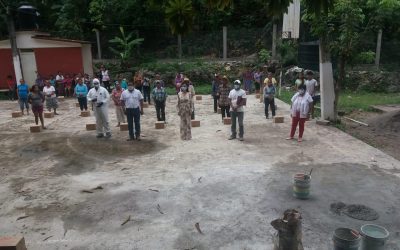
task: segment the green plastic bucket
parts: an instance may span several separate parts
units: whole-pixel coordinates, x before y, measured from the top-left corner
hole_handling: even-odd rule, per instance
[[[334,250],[359,250],[360,245],[361,237],[358,231],[348,228],[338,228],[334,231],[333,242],[334,246]]]
[[[299,174],[295,174],[293,180],[293,194],[296,198],[303,199],[309,199],[310,189],[311,176],[306,174],[300,173]]]
[[[362,241],[362,250],[383,250],[385,247],[386,241],[389,236],[389,232],[383,227],[377,225],[371,224],[366,224],[361,227]]]

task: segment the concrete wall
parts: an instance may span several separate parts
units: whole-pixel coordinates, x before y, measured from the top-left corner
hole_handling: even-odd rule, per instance
[[[84,73],[86,73],[90,75],[91,76],[93,76],[93,65],[92,56],[91,45],[89,44],[82,44],[81,53],[82,54],[83,66]]]
[[[84,73],[84,71],[81,48],[74,48],[38,48],[34,49],[36,57],[37,67],[38,72],[44,77],[50,76],[51,74],[56,75],[59,70],[64,74]]]
[[[32,38],[32,36],[39,35],[46,35],[46,33],[40,33],[32,31],[23,31],[19,32],[16,32],[16,36],[17,44],[18,48],[22,49],[41,48],[47,48],[68,47],[81,47],[81,43],[74,42],[54,41]],[[10,48],[10,44],[9,40],[4,40],[0,42],[0,48]]]

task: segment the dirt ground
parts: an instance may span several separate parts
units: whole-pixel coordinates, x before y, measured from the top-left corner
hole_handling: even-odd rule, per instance
[[[303,243],[305,248],[314,250],[331,249],[333,230],[341,226],[359,229],[361,225],[371,223],[386,227],[391,232],[387,249],[400,250],[400,161],[332,127],[319,126],[311,121],[307,123],[303,142],[286,141],[290,126],[288,106],[278,100],[278,114],[285,116],[285,124],[274,124],[263,116],[263,107],[252,94],[248,99],[245,115],[245,141],[228,141],[230,126],[222,125],[220,115],[212,113],[212,98],[204,95],[202,101],[196,101],[196,118],[201,121],[201,127],[192,129],[193,141],[179,140],[179,121],[175,109],[176,98],[170,97],[167,107],[167,127],[163,130],[154,130],[155,112],[153,105],[146,109],[142,119],[143,141],[126,142],[127,132],[121,132],[117,129],[114,108],[110,106],[110,115],[113,132],[112,139],[95,139],[95,131],[85,131],[85,124],[94,121],[94,117],[81,117],[73,99],[61,102],[60,116],[44,120],[49,129],[37,134],[29,134],[29,125],[33,123],[33,117],[11,118],[11,111],[18,109],[15,102],[0,102],[1,171],[0,180],[0,235],[24,235],[29,250],[69,249],[73,250],[124,249],[261,249],[272,250],[274,231],[269,222],[281,216],[285,209],[296,208],[303,214]],[[357,220],[330,211],[330,204],[340,201],[349,204],[363,204],[376,210],[380,218],[371,222]],[[298,200],[292,196],[292,178],[295,173],[307,171],[313,170],[310,200]],[[202,234],[194,227],[197,222]]]
[[[381,112],[366,112],[358,111],[354,112],[349,115],[352,118],[365,123],[369,125],[367,126],[361,125],[348,120],[342,119],[346,132],[366,142],[371,145],[380,149],[400,161],[400,105],[390,105],[388,106],[382,106],[376,107]]]

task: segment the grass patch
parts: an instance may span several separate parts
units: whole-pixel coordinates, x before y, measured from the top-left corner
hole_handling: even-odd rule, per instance
[[[374,110],[369,106],[375,105],[400,104],[400,93],[377,93],[355,92],[344,92],[340,94],[338,110],[343,111],[347,113],[351,112],[355,110],[370,111]],[[278,98],[286,103],[290,104],[290,100],[294,93],[293,91],[289,90],[283,90],[282,88],[281,94]]]
[[[211,96],[211,85],[201,84],[203,85],[196,85],[194,86],[195,90],[195,93],[199,95],[206,95],[210,94]],[[176,93],[176,91],[174,87],[166,87],[167,94],[170,95],[175,95]]]

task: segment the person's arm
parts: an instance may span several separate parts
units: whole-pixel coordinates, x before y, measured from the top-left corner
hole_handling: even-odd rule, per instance
[[[28,103],[31,104],[32,104],[32,96],[30,92],[28,95]]]
[[[124,96],[124,92],[121,93],[120,102],[121,106],[125,111],[125,103]]]

